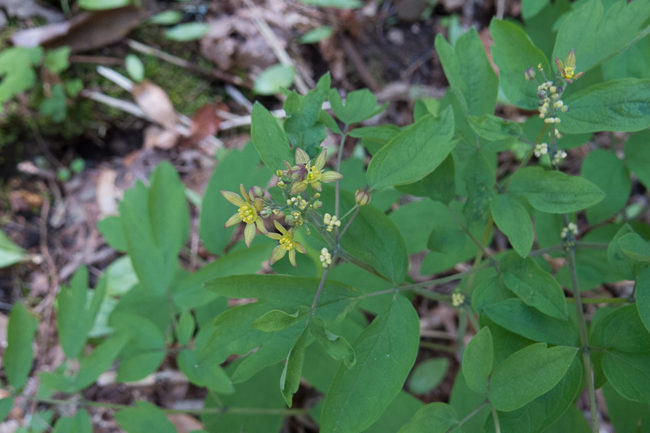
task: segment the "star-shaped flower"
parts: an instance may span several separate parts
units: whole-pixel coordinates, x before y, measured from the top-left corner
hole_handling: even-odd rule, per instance
[[[555,62],[561,77],[570,83],[584,75],[584,72],[577,73],[575,72],[576,66],[576,57],[573,48],[567,55],[564,64],[559,58],[555,58]]]
[[[324,148],[312,164],[308,154],[300,148],[296,148],[295,161],[297,166],[293,171],[297,173],[298,179],[293,185],[289,194],[296,194],[304,191],[310,184],[316,191],[321,191],[321,182],[326,183],[332,182],[340,179],[344,176],[335,171],[327,171],[323,170],[326,160],[326,152]]]
[[[229,218],[225,223],[225,227],[229,227],[242,222],[246,223],[244,234],[244,239],[247,246],[250,246],[256,232],[256,227],[263,233],[267,232],[262,219],[258,213],[263,207],[263,203],[262,199],[246,192],[242,184],[240,187],[241,195],[228,191],[221,191],[222,195],[231,203],[239,207],[236,213]]]
[[[292,228],[288,230],[276,221],[274,221],[275,228],[281,233],[267,233],[268,237],[279,241],[279,245],[274,248],[271,258],[271,263],[274,263],[284,257],[288,251],[290,263],[295,267],[296,265],[296,249],[303,254],[307,253],[304,246],[298,242],[294,240],[294,229]]]

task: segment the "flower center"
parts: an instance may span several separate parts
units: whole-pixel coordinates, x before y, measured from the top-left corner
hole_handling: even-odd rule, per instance
[[[295,241],[290,237],[286,235],[284,235],[279,241],[279,243],[282,249],[289,251],[294,249],[295,247]]]
[[[574,77],[575,73],[575,67],[567,66],[565,66],[565,68],[564,72],[565,78],[571,79]]]
[[[320,176],[320,170],[315,166],[308,166],[307,169],[307,182],[314,182],[319,180]]]
[[[246,203],[238,208],[238,213],[243,222],[249,224],[255,222],[257,218],[257,214],[254,208],[250,204]]]

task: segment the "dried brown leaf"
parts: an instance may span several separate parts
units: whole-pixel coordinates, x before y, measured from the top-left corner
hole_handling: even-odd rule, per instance
[[[85,51],[115,43],[120,40],[148,16],[148,12],[144,9],[131,6],[121,8],[92,12],[82,13],[65,22],[57,23],[16,32],[11,38],[14,45],[31,47],[40,45],[50,48],[64,46],[69,46],[72,52]]]
[[[175,129],[178,122],[177,116],[173,106],[166,92],[159,86],[149,81],[145,81],[134,84],[132,90],[132,94],[136,102],[148,117],[167,129]]]

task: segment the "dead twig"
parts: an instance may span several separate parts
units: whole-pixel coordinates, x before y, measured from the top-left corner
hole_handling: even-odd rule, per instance
[[[370,72],[365,63],[358,52],[356,48],[348,38],[342,35],[340,38],[342,45],[344,51],[356,69],[361,79],[367,88],[374,92],[378,91],[380,87],[374,77]]]
[[[247,6],[251,11],[254,23],[273,52],[282,65],[295,67],[296,71],[295,82],[296,87],[301,94],[305,94],[310,90],[303,78],[310,79],[303,72],[291,58],[288,54],[275,34],[268,24],[259,13],[256,6],[249,0],[244,0]]]
[[[229,74],[218,69],[209,70],[201,67],[193,63],[176,56],[172,55],[161,50],[131,39],[126,40],[128,46],[132,49],[143,54],[151,55],[167,62],[211,78],[216,78],[234,85],[248,88],[252,88],[252,84],[235,75]]]

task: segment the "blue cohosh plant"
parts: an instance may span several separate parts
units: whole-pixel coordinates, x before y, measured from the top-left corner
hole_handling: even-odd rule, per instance
[[[125,193],[117,215],[98,224],[109,244],[126,255],[100,277],[93,291],[88,290],[88,272],[82,268],[58,296],[57,331],[66,360],[53,371],[31,372],[37,318],[20,302],[12,309],[3,364],[10,396],[0,401],[3,414],[27,399],[45,409],[64,405],[75,410],[57,419],[54,431],[91,431],[86,405],[115,408],[115,418],[127,433],[175,432],[165,414],[176,410],[142,402],[124,406],[76,398],[106,370],[116,368],[118,382],[135,382],[151,374],[170,356],[191,384],[207,389],[204,407],[198,411],[207,432],[279,432],[287,415],[310,416],[323,433],[597,432],[605,420],[621,433],[646,432],[650,425],[650,233],[646,204],[630,202],[631,190],[649,189],[650,67],[638,53],[646,49],[649,0],[605,2],[590,0],[579,3],[523,1],[524,25],[494,19],[490,25],[497,78],[476,31],[471,29],[451,43],[439,35],[434,44],[451,87],[443,98],[417,101],[412,125],[361,125],[384,109],[367,89],[349,93],[344,101],[325,75],[308,95],[286,91],[286,120],[277,119],[259,103],[252,111],[251,144],[222,158],[200,204],[199,234],[206,249],[218,258],[192,273],[184,268],[190,220],[185,188],[169,163],[156,167],[147,186],[140,182]],[[416,296],[457,309],[457,333],[423,329],[412,299]],[[453,384],[449,400],[425,404],[418,396],[430,392],[445,376]],[[502,103],[518,107],[528,118],[520,123],[494,116],[500,88]],[[329,132],[340,139],[329,165],[321,144]],[[24,386],[29,377],[40,380],[37,395]],[[409,254],[424,256],[418,268],[409,268]],[[581,162],[570,149],[581,146],[588,151]],[[320,400],[294,396],[301,386]],[[356,145],[351,157],[343,160],[343,145]],[[498,165],[516,158],[518,166]],[[320,108],[329,100],[331,112]]]

